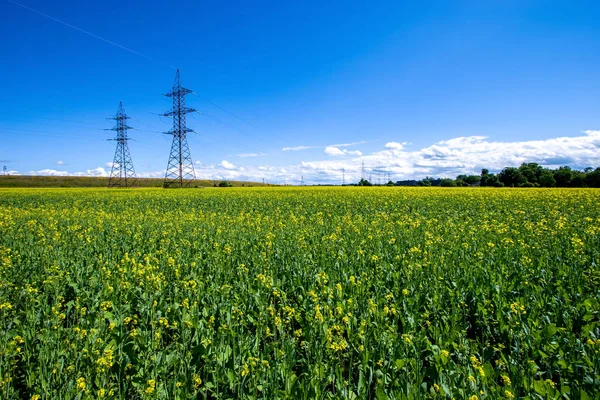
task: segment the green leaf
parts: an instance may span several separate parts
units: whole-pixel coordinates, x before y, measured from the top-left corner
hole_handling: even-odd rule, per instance
[[[543,396],[547,395],[546,384],[544,381],[539,380],[535,380],[533,384],[534,389],[536,392],[537,393]]]

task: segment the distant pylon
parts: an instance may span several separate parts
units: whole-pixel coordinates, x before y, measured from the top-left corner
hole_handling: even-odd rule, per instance
[[[117,137],[109,140],[117,141],[117,145],[111,170],[109,181],[109,187],[132,187],[136,179],[130,152],[128,146],[128,139],[127,130],[132,128],[127,125],[127,119],[129,119],[124,110],[122,102],[120,102],[116,116],[110,119],[116,120],[116,126],[109,130],[117,131]]]
[[[186,106],[186,95],[193,92],[192,90],[182,87],[180,77],[180,70],[177,69],[175,80],[171,91],[164,96],[173,98],[173,108],[162,115],[173,118],[173,127],[167,134],[173,135],[173,140],[170,154],[165,176],[164,187],[184,187],[189,185],[195,177],[195,172],[190,151],[187,140],[187,133],[194,131],[186,126],[186,114],[197,111],[194,109]]]
[[[361,180],[364,180],[365,178],[365,173],[364,160],[362,160],[361,173]]]
[[[303,186],[304,186],[304,180],[302,175],[301,177],[301,181],[300,185]]]
[[[342,182],[342,186],[345,186],[345,168],[342,168],[342,173],[343,177]]]

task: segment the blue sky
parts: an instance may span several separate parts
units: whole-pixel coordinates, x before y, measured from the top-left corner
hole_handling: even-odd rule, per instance
[[[503,1],[440,1],[418,2],[386,1],[269,2],[265,1],[205,2],[18,0],[21,4],[152,58],[145,58],[26,9],[8,0],[0,0],[0,20],[3,94],[0,98],[0,163],[16,174],[109,174],[114,150],[109,120],[122,100],[134,128],[130,148],[138,176],[163,176],[172,138],[157,132],[170,130],[170,120],[156,115],[170,109],[169,99],[161,95],[169,90],[175,73],[171,65],[181,69],[184,85],[196,91],[187,102],[202,113],[188,118],[188,126],[197,131],[188,138],[198,178],[265,180],[278,183],[298,183],[301,177],[312,183],[340,182],[343,168],[348,181],[359,179],[361,163],[377,177],[389,173],[393,179],[419,178],[426,175],[449,176],[534,161],[548,165],[567,164],[577,168],[600,165],[600,6],[597,2]]]

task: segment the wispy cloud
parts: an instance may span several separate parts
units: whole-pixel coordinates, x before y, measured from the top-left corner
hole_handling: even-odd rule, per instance
[[[298,151],[310,149],[314,148],[318,148],[320,146],[296,146],[294,147],[286,147],[282,148],[282,151]]]
[[[337,148],[342,147],[348,147],[366,143],[369,143],[366,141],[356,141],[358,142],[343,143],[339,144],[335,144],[324,146],[313,146],[315,145],[308,146],[304,146],[286,147],[282,148],[282,151],[297,151],[310,149],[321,148],[326,148],[333,147]]]
[[[27,175],[52,176],[89,176],[106,177],[110,174],[102,167],[98,167],[93,169],[89,169],[84,172],[77,172],[71,173],[65,170],[45,169],[33,171],[29,171]]]
[[[56,163],[56,165],[62,165],[65,163],[61,160],[58,160]]]
[[[332,147],[348,147],[357,145],[362,144],[369,143],[366,141],[358,141],[356,142],[347,143],[339,144],[335,144],[329,145]]]
[[[241,158],[256,157],[265,156],[268,154],[266,153],[244,153],[240,154],[236,154],[236,155]]]

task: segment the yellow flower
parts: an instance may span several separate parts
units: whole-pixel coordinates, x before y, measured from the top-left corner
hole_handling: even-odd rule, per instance
[[[35,396],[34,394],[31,398],[31,400],[40,400],[41,396],[37,394]]]
[[[448,357],[450,353],[446,350],[442,350],[441,352],[442,356],[446,358]]]
[[[478,396],[474,395],[473,395],[468,399],[471,400],[478,400]]]
[[[242,368],[241,372],[241,376],[244,377],[249,374],[249,368],[247,364],[245,363]]]
[[[505,393],[505,397],[509,399],[514,399],[515,397],[510,391],[506,390]]]
[[[147,385],[148,385],[144,392],[147,394],[151,394],[154,392],[156,383],[155,380],[152,379],[147,381]]]
[[[196,389],[202,384],[202,381],[198,374],[193,374],[192,379],[193,384]]]
[[[81,377],[76,380],[76,387],[81,391],[85,391],[86,385],[86,383],[85,378]]]

